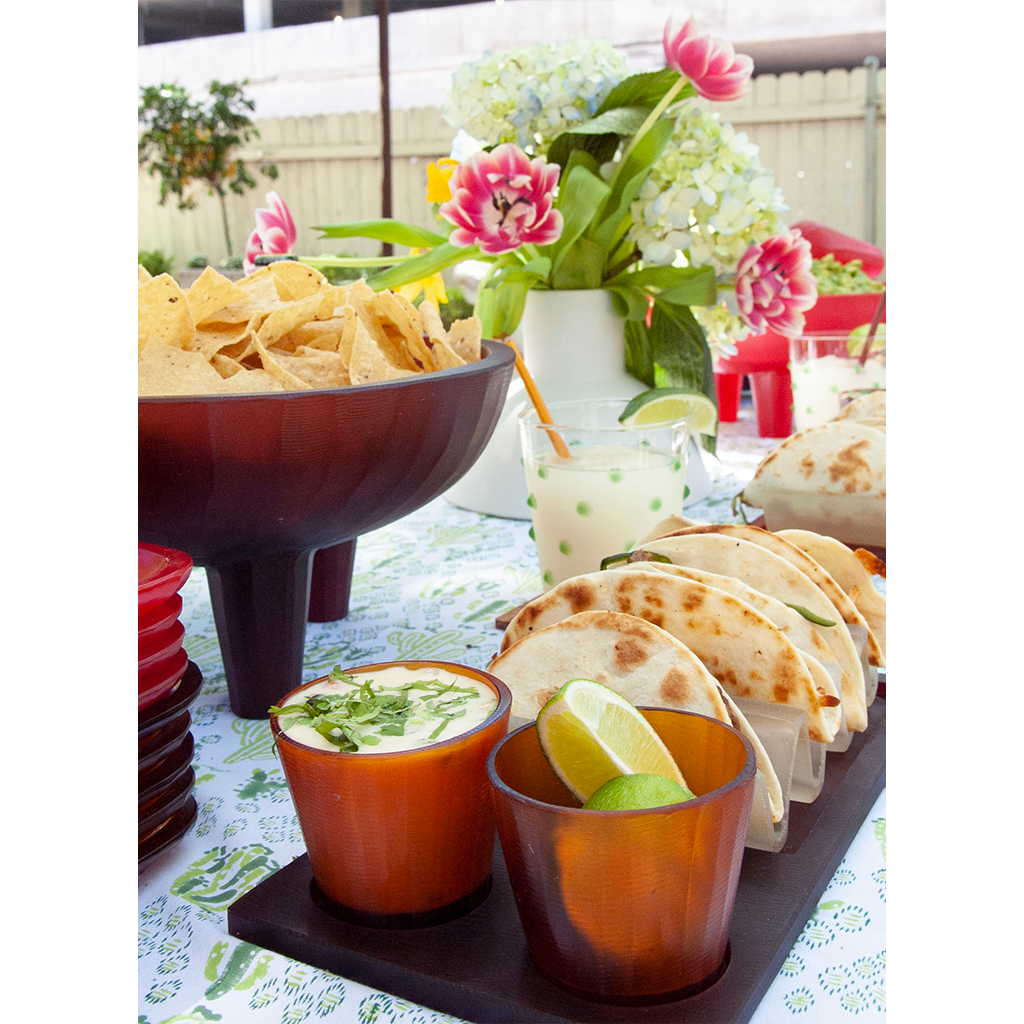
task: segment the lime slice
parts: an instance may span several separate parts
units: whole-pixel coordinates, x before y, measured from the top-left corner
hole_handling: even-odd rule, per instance
[[[675,422],[686,419],[691,433],[716,434],[718,417],[716,406],[707,396],[680,388],[655,388],[642,393],[629,401],[618,421],[628,428],[656,425]]]
[[[862,353],[871,324],[864,324],[850,331],[847,342],[848,356],[858,356]],[[872,341],[871,353],[884,349],[886,345],[885,323],[879,323]]]
[[[645,773],[619,776],[602,785],[584,804],[584,809],[605,810],[641,809],[664,806],[694,799],[694,794],[676,781],[659,776]]]
[[[639,773],[658,775],[685,786],[685,780],[665,745],[649,723],[631,703],[612,689],[591,680],[577,679],[566,683],[543,705],[536,722],[540,747],[555,773],[581,803],[587,801],[601,785],[618,776]]]

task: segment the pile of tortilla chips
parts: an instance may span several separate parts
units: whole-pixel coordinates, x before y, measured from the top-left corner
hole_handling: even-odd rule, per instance
[[[457,321],[446,331],[436,307],[424,300],[418,308],[402,296],[386,290],[376,293],[363,281],[334,286],[315,268],[293,261],[278,261],[234,283],[209,266],[185,292],[167,273],[154,278],[139,266],[138,311],[138,396],[238,394],[331,388],[374,383],[460,366],[480,359],[481,325],[477,317]]]

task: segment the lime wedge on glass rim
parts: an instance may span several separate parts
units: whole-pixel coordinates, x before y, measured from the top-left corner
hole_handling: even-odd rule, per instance
[[[554,772],[580,802],[585,803],[603,785],[617,776],[635,774],[659,775],[685,788],[686,783],[670,752],[651,725],[631,703],[614,690],[592,680],[576,679],[566,683],[545,703],[538,715],[536,725],[540,747]]]
[[[677,422],[686,418],[691,433],[716,434],[718,417],[716,406],[706,395],[671,386],[645,391],[629,401],[619,418],[623,426],[631,428]]]
[[[847,341],[847,352],[850,357],[858,356],[862,353],[871,324],[864,324],[853,329],[849,333]],[[886,323],[879,323],[874,338],[872,339],[871,354],[886,348]]]

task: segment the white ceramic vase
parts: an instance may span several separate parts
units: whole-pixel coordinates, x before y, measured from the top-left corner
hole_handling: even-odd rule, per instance
[[[583,398],[631,398],[646,388],[624,370],[623,321],[614,310],[609,293],[601,289],[529,291],[521,326],[523,358],[547,403]],[[472,468],[443,495],[450,503],[469,510],[512,519],[530,519],[517,416],[531,403],[518,374],[513,379],[492,438]],[[709,495],[712,486],[696,443],[691,438],[687,461],[688,505]]]

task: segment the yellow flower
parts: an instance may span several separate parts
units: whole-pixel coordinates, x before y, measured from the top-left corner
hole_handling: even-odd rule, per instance
[[[458,166],[458,161],[448,158],[441,158],[435,163],[430,163],[427,168],[427,201],[433,203],[441,203],[449,201],[452,197],[449,185],[449,180]]]
[[[429,277],[400,286],[396,291],[412,303],[422,290],[425,300],[432,302],[435,307],[448,302],[442,275],[438,272]],[[420,255],[431,250],[412,247],[409,251],[410,256]]]

